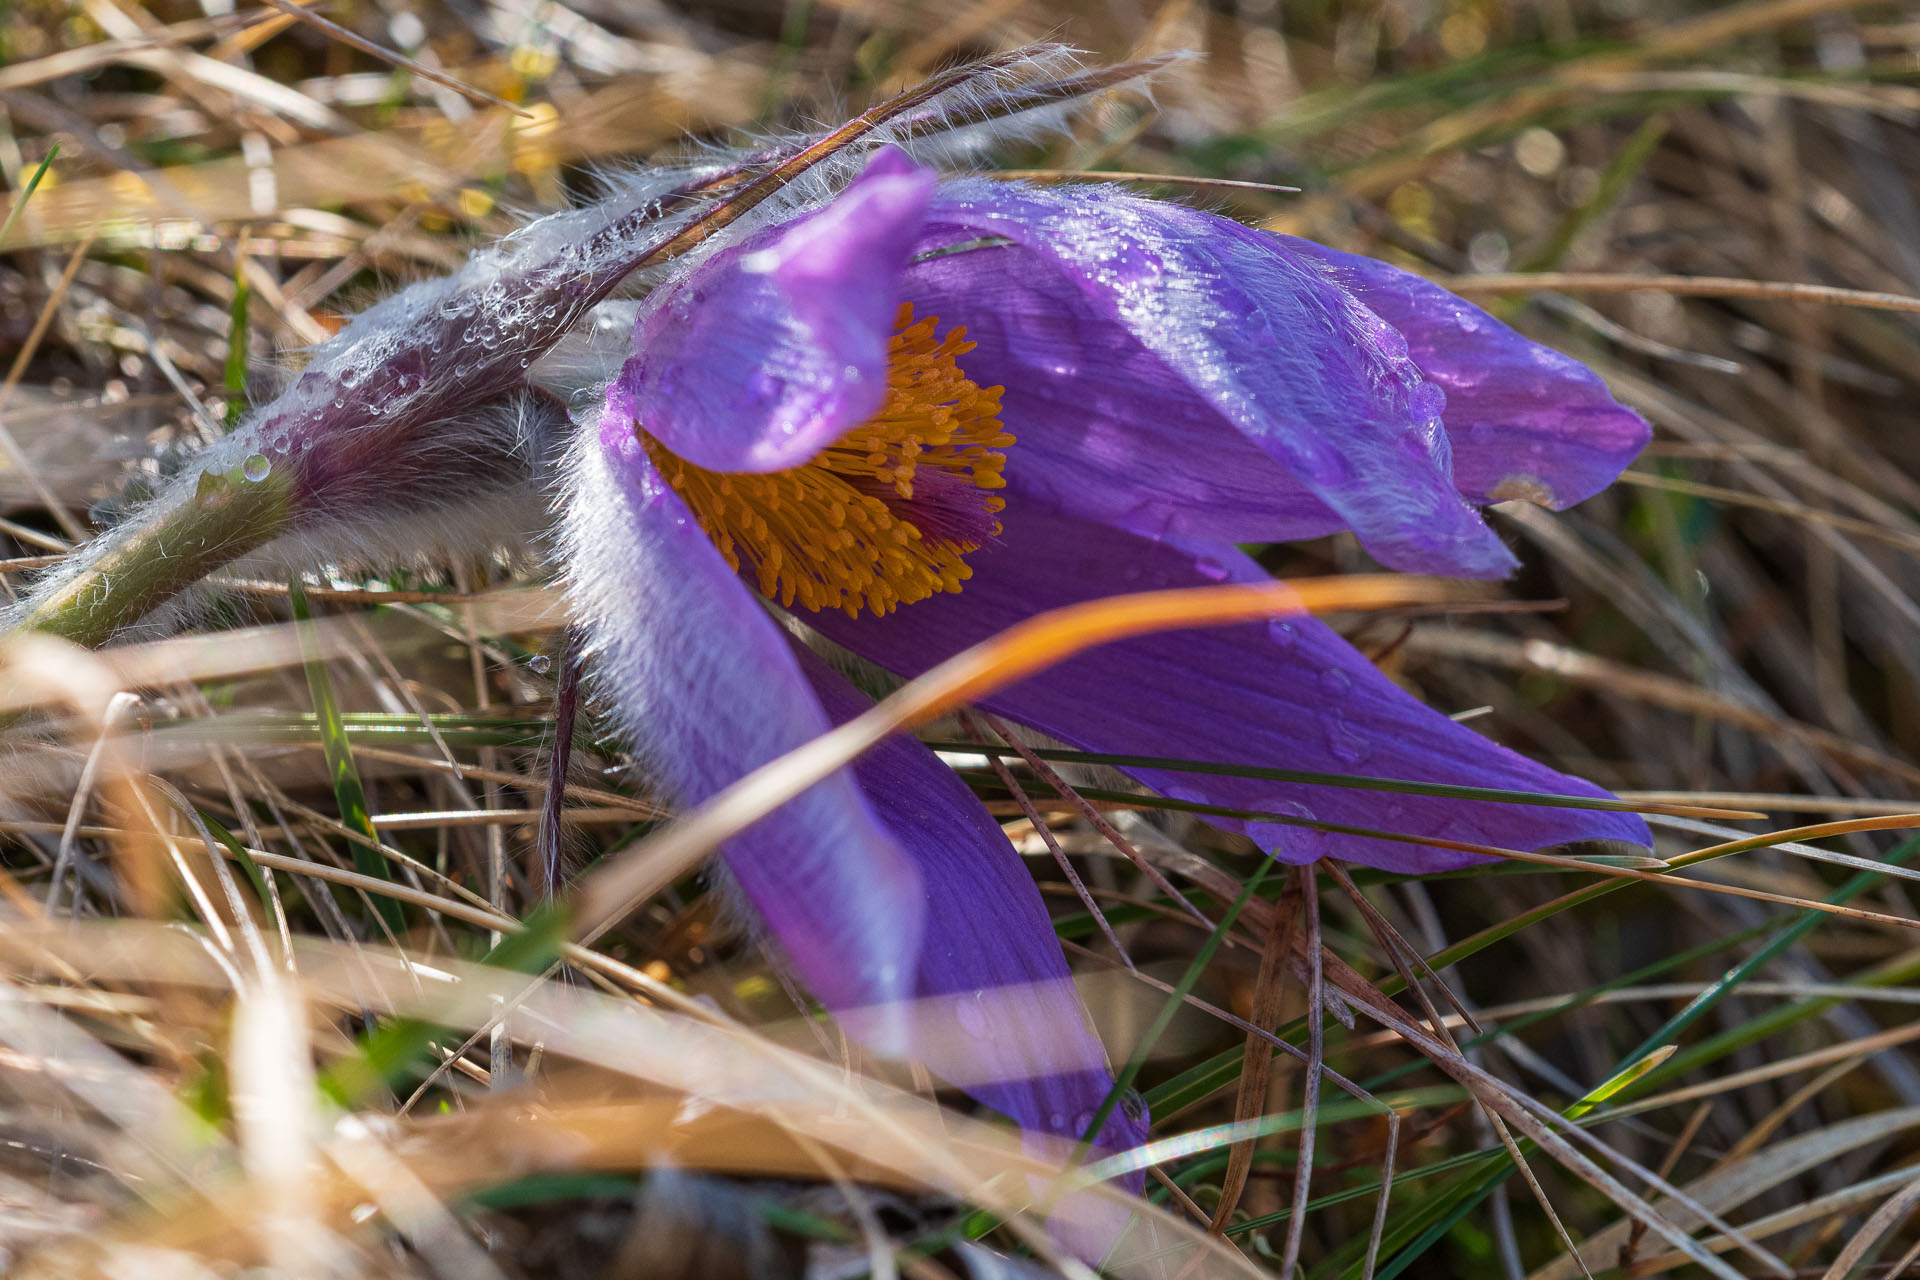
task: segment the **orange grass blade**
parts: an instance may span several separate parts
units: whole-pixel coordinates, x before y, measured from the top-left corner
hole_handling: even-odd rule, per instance
[[[687,871],[724,841],[844,766],[890,734],[918,725],[996,688],[1019,681],[1082,650],[1104,643],[1159,631],[1221,625],[1278,616],[1440,602],[1460,597],[1462,584],[1393,575],[1366,575],[1292,582],[1280,581],[1138,593],[1089,601],[1038,614],[943,662],[861,715],[741,778],[680,822],[644,842],[587,880],[579,896],[576,926],[587,941],[599,936],[636,904]]]

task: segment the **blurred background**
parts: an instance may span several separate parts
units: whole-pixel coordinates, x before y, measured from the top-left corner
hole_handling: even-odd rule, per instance
[[[976,168],[1124,174],[1134,189],[1387,260],[1443,280],[1529,335],[1590,362],[1654,427],[1654,444],[1614,490],[1563,514],[1507,503],[1491,519],[1526,562],[1497,609],[1351,620],[1352,633],[1397,679],[1506,744],[1622,791],[1767,812],[1753,833],[1920,809],[1920,431],[1920,5],[1825,0],[1141,0],[1043,4],[1020,0],[569,0],[276,4],[13,1],[0,8],[0,427],[0,579],[10,593],[140,496],[355,310],[402,284],[448,272],[477,244],[595,192],[605,172],[838,119],[959,60],[1041,39],[1069,42],[1092,64],[1191,51],[1149,88],[1100,95],[1039,141],[979,151]],[[1501,939],[1444,973],[1465,1012],[1492,1009],[1476,1062],[1564,1109],[1657,1046],[1679,1051],[1629,1083],[1601,1137],[1762,1239],[1792,1275],[1895,1275],[1916,1238],[1898,1197],[1920,1177],[1920,1064],[1909,1052],[1920,952],[1908,928],[1647,884],[1541,915],[1583,878],[1516,869],[1415,883],[1360,877],[1384,921],[1427,956],[1491,928]],[[539,897],[531,860],[552,703],[557,624],[468,607],[538,574],[480,549],[469,563],[312,584],[314,607],[363,630],[363,652],[328,665],[375,832],[468,885],[508,867],[502,906],[520,915]],[[383,1215],[316,1217],[367,1274],[428,1274],[476,1256],[505,1276],[862,1274],[875,1221],[906,1242],[952,1221],[951,1206],[896,1187],[865,1218],[793,1171],[740,1168],[724,1179],[646,1177],[645,1144],[591,1179],[422,1195],[449,1215],[424,1244]],[[1329,1062],[1404,1101],[1380,1276],[1574,1275],[1561,1224],[1598,1274],[1649,1275],[1687,1265],[1579,1176],[1536,1154],[1537,1198],[1464,1094],[1389,1038],[1329,1023]],[[298,667],[169,693],[127,726],[146,767],[288,857],[351,861],[308,674]],[[182,1245],[113,1171],[130,1122],[97,1105],[72,1116],[13,1032],[1,1093],[0,1251],[49,1275],[107,1265],[74,1242],[95,1229],[218,1275],[269,1262],[203,1237]],[[36,970],[29,1004],[76,1011],[108,1081],[162,1092],[220,1130],[227,1014],[126,977],[93,989]],[[95,920],[123,914],[103,861],[111,833],[82,827],[85,752],[24,743],[0,772],[0,829],[15,902]],[[1245,925],[1195,978],[1194,996],[1141,1075],[1161,1137],[1244,1115],[1239,1047],[1260,986],[1261,939]],[[692,879],[601,944],[608,955],[753,1020],[793,1014],[793,998],[748,933]],[[1388,1131],[1375,1110],[1319,1114],[1301,1266],[1315,1280],[1361,1276]],[[1905,860],[1903,835],[1853,826],[1824,841],[1825,859],[1779,848],[1703,866],[1702,878],[1915,920],[1908,885],[1840,859]],[[1068,807],[1048,822],[1104,895],[1141,970],[1176,983],[1204,942]],[[1250,1267],[1276,1266],[1296,1178],[1299,1072],[1280,1068],[1252,1113],[1297,1117],[1261,1147],[1226,1217]],[[589,734],[570,846],[579,865],[647,830],[645,796],[614,744]],[[1119,1055],[1151,1015],[1062,884],[1047,885]],[[1250,852],[1192,822],[1146,810],[1155,854],[1203,896],[1250,874]],[[1167,1160],[1150,1189],[1178,1217],[1219,1209],[1226,1163],[1213,1149]],[[1368,977],[1391,978],[1395,963],[1353,900],[1328,890],[1327,941]],[[291,929],[375,946],[370,907],[294,895]],[[285,583],[236,583],[199,632],[289,617]],[[1355,543],[1341,538],[1259,551],[1284,576],[1367,568]],[[1045,882],[1056,875],[1036,832],[990,772],[971,771]],[[491,1086],[486,1041],[450,1052],[431,1101]],[[1665,855],[1714,844],[1715,831],[1679,819],[1659,825]],[[929,1276],[991,1265],[952,1249],[910,1262]],[[459,953],[487,931],[449,922],[422,945]],[[93,868],[63,904],[47,892],[60,860]],[[180,1201],[213,1195],[197,1171],[172,1169]],[[556,1072],[549,1088],[602,1088]],[[1282,1026],[1305,1011],[1285,990]]]

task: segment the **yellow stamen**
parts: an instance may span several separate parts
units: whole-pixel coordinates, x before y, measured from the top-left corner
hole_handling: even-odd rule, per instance
[[[999,532],[1003,500],[985,492],[1003,487],[1004,449],[1015,442],[998,421],[1001,387],[980,388],[960,371],[956,357],[974,348],[959,325],[936,338],[937,316],[914,320],[911,304],[902,305],[890,349],[888,392],[882,409],[799,468],[764,474],[710,472],[685,462],[641,432],[649,454],[733,568],[750,567],[762,593],[786,606],[883,614],[942,592],[957,592],[972,572],[963,558]]]

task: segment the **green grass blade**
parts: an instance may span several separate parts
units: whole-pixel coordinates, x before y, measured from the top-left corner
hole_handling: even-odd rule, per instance
[[[1271,858],[1262,858],[1254,873],[1195,954],[1116,1079],[1112,1089],[1092,1118],[1081,1138],[1079,1155],[1084,1154],[1126,1092],[1133,1087],[1148,1056],[1179,1011],[1233,925],[1275,864]]]
[[[417,1076],[423,1066],[431,1062],[434,1043],[462,1037],[424,1018],[402,1016],[363,1034],[354,1052],[339,1059],[320,1074],[319,1086],[323,1094],[341,1107],[352,1108]],[[555,904],[544,904],[526,918],[522,930],[507,935],[480,960],[485,965],[522,974],[539,974],[556,963],[571,932],[567,913]]]
[[[250,288],[244,269],[245,257],[236,249],[232,299],[229,309],[229,331],[227,352],[223,370],[223,387],[226,393],[224,425],[229,431],[238,425],[246,410],[247,371],[249,362]]]
[[[327,671],[314,643],[312,616],[302,584],[297,577],[290,579],[290,599],[305,660],[305,671],[341,821],[377,844],[379,837],[366,803],[364,789],[354,764],[345,728]],[[373,849],[355,841],[351,854],[357,871],[373,879],[391,880],[386,861]],[[398,936],[406,931],[405,918],[398,901],[372,894],[373,907],[389,930]]]
[[[56,142],[36,169],[13,202],[4,220],[0,222],[0,246],[4,246],[11,228],[44,177],[61,149]]]
[[[1647,1061],[1752,976],[1828,918],[1824,913],[1806,910],[1781,929],[1773,937],[1660,1026],[1623,1060],[1613,1079],[1622,1081],[1612,1092],[1620,1101],[1706,1061],[1699,1054],[1674,1054],[1657,1062]],[[1489,1168],[1473,1177],[1456,1204],[1452,1202],[1444,1218],[1434,1222],[1378,1272],[1378,1280],[1390,1280],[1476,1207],[1511,1171],[1511,1159],[1503,1148],[1488,1153]],[[1886,878],[1876,873],[1860,871],[1825,898],[1830,905],[1847,902]],[[1901,865],[1920,850],[1920,839],[1907,840],[1887,855],[1887,862]]]
[[[1436,784],[1409,780],[1186,759],[1108,754],[1055,749],[1034,749],[1035,756],[1052,762],[1101,765],[1123,769],[1134,768],[1205,775],[1226,776],[1402,794],[1561,808],[1632,812],[1646,807],[1608,797],[1578,796],[1461,785]],[[1019,753],[1012,748],[960,742],[927,742],[933,750],[1013,759]]]

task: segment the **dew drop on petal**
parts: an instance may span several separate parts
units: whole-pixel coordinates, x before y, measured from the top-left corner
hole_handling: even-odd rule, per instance
[[[957,997],[954,1006],[954,1017],[964,1032],[977,1038],[985,1036],[987,1032],[987,1024],[984,1006],[984,992],[976,991],[970,994]]]
[[[1329,697],[1340,698],[1348,694],[1351,689],[1351,679],[1345,672],[1337,668],[1329,668],[1322,671],[1319,677],[1319,683],[1322,689]]]
[[[1335,714],[1325,721],[1324,733],[1328,749],[1339,760],[1350,765],[1359,765],[1372,755],[1371,744],[1341,717]]]
[[[267,478],[271,471],[271,461],[263,454],[256,453],[249,455],[244,459],[241,468],[242,474],[249,482],[259,482]]]
[[[1311,828],[1289,826],[1278,824],[1265,824],[1262,838],[1273,840],[1294,858],[1309,861],[1325,856],[1328,850],[1328,833]],[[1269,801],[1264,807],[1274,812],[1312,821],[1318,817],[1305,803],[1291,800]]]

